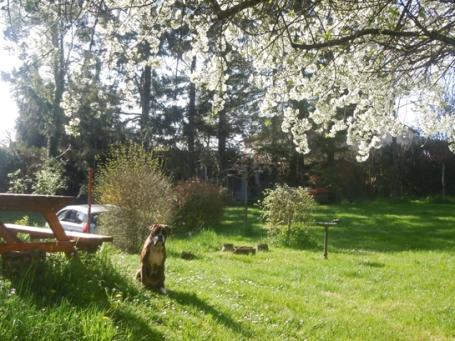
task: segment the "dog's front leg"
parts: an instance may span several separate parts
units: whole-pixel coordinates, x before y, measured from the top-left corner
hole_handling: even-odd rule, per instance
[[[136,276],[137,280],[138,280],[145,286],[147,286],[149,281],[148,280],[149,276],[148,273],[149,271],[146,265],[144,264],[142,264],[140,268],[141,269],[138,269]]]
[[[157,275],[158,278],[157,285],[158,283],[157,287],[159,291],[163,294],[167,294],[164,284],[165,279],[164,266],[163,267],[159,269]]]

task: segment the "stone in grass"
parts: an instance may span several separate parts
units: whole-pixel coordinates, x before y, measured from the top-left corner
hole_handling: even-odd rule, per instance
[[[234,251],[234,244],[230,243],[226,243],[224,244],[223,245],[221,251],[225,252],[229,251],[230,252]]]
[[[260,243],[262,244],[257,244],[257,250],[259,251],[268,252],[269,250],[268,244],[264,243]]]
[[[254,255],[256,254],[256,250],[254,247],[246,246],[237,246],[239,247],[234,247],[234,249],[233,253],[236,254],[250,254]]]
[[[181,258],[187,260],[192,260],[196,258],[196,257],[192,252],[186,251],[182,251],[181,254]]]

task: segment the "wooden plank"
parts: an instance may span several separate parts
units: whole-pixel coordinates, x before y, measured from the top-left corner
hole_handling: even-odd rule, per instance
[[[13,232],[16,233],[22,233],[29,234],[31,237],[44,238],[48,237],[55,238],[54,234],[52,230],[48,228],[43,228],[27,226],[22,225],[10,224],[5,224],[5,226],[8,230]]]
[[[0,236],[8,243],[17,243],[21,242],[19,238],[17,238],[16,234],[8,230],[6,226],[1,222],[0,223]]]
[[[66,233],[68,236],[73,239],[73,238],[81,240],[101,241],[104,242],[110,242],[114,241],[112,236],[102,235],[87,233],[73,232],[71,231]]]
[[[18,211],[41,212],[50,210],[51,211],[56,211],[74,201],[74,198],[66,196],[58,196],[36,195],[18,194],[4,193],[0,193],[0,210],[14,211]]]
[[[20,251],[39,250],[47,252],[58,252],[62,251],[65,252],[70,253],[75,251],[74,247],[73,242],[69,241],[59,241],[57,242],[52,242],[46,243],[42,242],[24,243],[16,243],[0,244],[0,254],[7,252],[16,251]]]
[[[22,225],[10,224],[5,224],[5,226],[9,231],[13,231],[15,233],[25,233],[31,236],[36,237],[54,237],[53,231],[49,228],[35,227]],[[101,235],[89,233],[85,233],[70,231],[65,231],[67,236],[71,239],[76,239],[80,240],[108,242],[112,242],[113,238],[112,236]]]

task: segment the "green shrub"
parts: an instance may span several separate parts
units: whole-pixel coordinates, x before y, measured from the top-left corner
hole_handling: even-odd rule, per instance
[[[68,179],[64,174],[65,171],[64,166],[59,160],[50,158],[52,159],[41,160],[30,168],[28,173],[18,169],[12,172],[7,175],[9,184],[8,191],[12,193],[26,193],[33,192],[34,194],[51,195],[57,194],[67,188]]]
[[[316,246],[316,243],[306,227],[307,226],[297,225],[292,227],[290,231],[285,229],[275,228],[268,228],[268,238],[271,243],[275,245],[282,245],[298,249],[308,248],[312,248]]]
[[[54,159],[47,159],[42,165],[40,169],[36,172],[34,184],[32,185],[33,193],[37,194],[52,195],[57,193],[67,188],[67,179],[64,175],[64,166],[58,160]]]
[[[153,223],[167,223],[171,220],[174,201],[173,189],[171,182],[161,169],[158,161],[148,152],[138,145],[130,145],[119,148],[111,153],[110,159],[98,170],[96,178],[95,196],[101,203],[115,205],[111,212],[102,216],[100,228],[101,232],[114,236],[114,244],[120,248],[129,252],[138,252],[148,232],[147,227]]]
[[[32,180],[23,174],[22,169],[18,169],[14,171],[7,174],[8,182],[8,192],[13,193],[27,193],[29,187],[32,182]]]
[[[177,197],[177,210],[174,225],[182,229],[192,230],[217,224],[222,219],[225,205],[225,192],[222,187],[211,183],[194,180],[188,180],[177,185],[175,190]]]
[[[309,193],[301,187],[293,188],[286,185],[277,185],[275,189],[269,189],[265,191],[265,197],[259,204],[262,210],[262,217],[267,223],[269,237],[274,242],[280,243],[289,246],[298,246],[305,242],[309,238],[305,228],[312,220],[312,211],[315,205],[315,201]]]

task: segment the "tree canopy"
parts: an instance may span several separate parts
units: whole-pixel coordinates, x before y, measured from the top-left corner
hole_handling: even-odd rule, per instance
[[[455,148],[455,116],[453,111],[436,110],[443,79],[453,76],[455,45],[455,8],[452,1],[406,0],[345,1],[321,0],[248,0],[242,1],[220,0],[189,1],[161,0],[105,0],[77,1],[73,0],[39,1],[29,0],[4,6],[10,25],[7,35],[16,42],[33,40],[33,44],[21,45],[24,63],[30,64],[33,57],[52,72],[49,121],[60,124],[66,120],[73,129],[81,123],[77,113],[82,102],[71,95],[72,84],[106,83],[98,88],[100,98],[105,98],[107,93],[115,91],[123,95],[120,109],[130,106],[149,110],[150,103],[144,103],[143,86],[153,70],[159,73],[169,66],[169,56],[162,53],[164,38],[173,31],[174,46],[171,67],[186,75],[197,91],[210,93],[211,114],[221,114],[236,92],[254,92],[253,101],[258,104],[260,113],[266,117],[282,115],[282,130],[291,133],[298,152],[307,153],[311,148],[308,132],[316,132],[329,137],[345,132],[346,142],[356,148],[359,161],[367,159],[371,149],[380,147],[386,139],[406,134],[407,129],[398,119],[400,98],[412,95],[419,98],[417,106],[424,118],[426,131],[439,134],[449,141],[451,148]],[[232,72],[233,59],[248,65],[243,73],[252,89],[246,89],[229,80],[238,76],[240,72]],[[77,61],[94,67],[92,72],[80,72],[71,62]],[[54,150],[53,141],[58,137],[48,133],[49,149]],[[93,103],[105,111],[106,106]],[[68,118],[61,118],[61,110]]]

